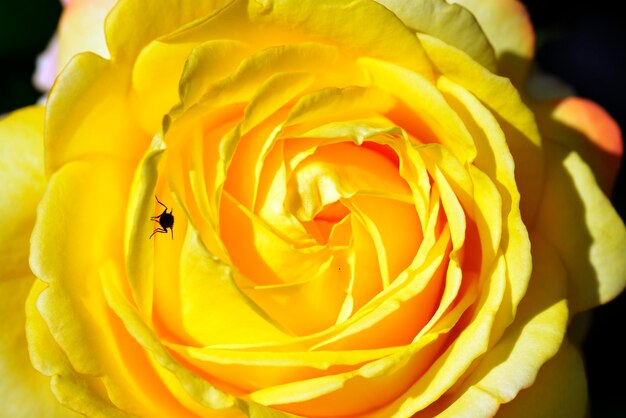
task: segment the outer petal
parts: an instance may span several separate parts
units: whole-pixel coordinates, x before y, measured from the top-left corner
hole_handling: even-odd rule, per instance
[[[537,235],[530,235],[533,246],[533,258],[536,263],[526,296],[520,304],[516,318],[497,343],[481,357],[477,358],[470,370],[465,371],[466,380],[455,379],[456,385],[443,396],[436,400],[425,409],[415,408],[415,400],[419,398],[420,393],[411,388],[388,406],[366,416],[371,417],[404,417],[429,418],[434,416],[449,417],[478,417],[493,416],[501,404],[513,400],[520,390],[533,384],[540,367],[558,351],[564,336],[568,317],[567,311],[565,271],[554,249]],[[482,337],[478,331],[459,348],[463,353],[452,353],[461,358]],[[423,383],[429,386],[435,385],[437,380],[433,379]],[[440,368],[436,373],[445,374],[449,372]]]
[[[257,44],[263,47],[271,45],[283,45],[305,40],[321,41],[344,48],[353,53],[384,59],[413,70],[432,80],[433,76],[433,69],[414,33],[396,16],[384,7],[372,1],[356,0],[351,2],[275,0],[262,2],[258,1],[234,0],[220,12],[187,26],[165,38],[169,42],[184,43],[202,40],[232,38]],[[368,26],[361,23],[369,22]]]
[[[308,1],[273,0],[263,2],[253,1],[249,2],[248,10],[253,21],[260,23],[268,22],[287,28],[294,28],[305,31],[315,37],[319,36],[373,56],[387,59],[418,72],[428,79],[432,79],[432,69],[423,50],[413,35],[396,16],[374,2],[356,0],[351,2],[341,3],[333,1]],[[370,22],[364,26],[361,22]],[[351,16],[350,20],[344,17]]]
[[[218,0],[195,2],[197,1],[152,0],[148,2],[137,0],[119,1],[108,17],[105,24],[107,44],[111,53],[112,60],[116,62],[121,61],[132,62],[143,48],[150,42],[177,29],[198,18],[206,16],[219,9],[230,1],[224,0]],[[136,15],[142,18],[136,19]]]
[[[392,11],[408,26],[417,32],[426,33],[462,50],[491,71],[496,71],[496,64],[494,51],[475,17],[464,8],[457,5],[450,4],[444,0],[420,0],[408,2],[404,0],[376,0]]]
[[[535,44],[534,31],[529,17],[522,3],[516,0],[494,0],[490,1],[478,0],[453,0],[450,2],[460,4],[472,12],[483,29],[495,51],[498,63],[498,74],[503,75],[511,79],[516,86],[521,87],[527,77],[531,61],[534,55],[534,48]]]
[[[26,302],[27,334],[28,345],[32,363],[36,369],[44,375],[50,376],[50,387],[60,403],[84,415],[99,418],[130,418],[127,414],[116,408],[101,394],[97,379],[77,373],[72,367],[67,357],[52,336],[49,329],[37,309],[36,298],[45,286],[42,282],[36,281]]]
[[[135,341],[141,345],[161,367],[171,373],[170,377],[174,376],[179,384],[177,396],[179,400],[181,396],[181,386],[186,395],[194,399],[194,408],[202,408],[200,416],[229,418],[240,417],[244,414],[254,418],[285,418],[291,415],[275,411],[252,402],[237,399],[215,388],[212,384],[195,374],[175,360],[164,347],[156,334],[146,324],[137,311],[127,300],[119,286],[119,273],[111,263],[107,263],[101,271],[104,289],[108,302],[115,313],[122,320],[126,330],[131,334]],[[176,416],[188,416],[181,409]]]
[[[519,93],[508,79],[492,74],[473,60],[465,53],[427,35],[419,35],[422,44],[438,69],[448,78],[471,92],[493,112],[506,136],[508,145],[515,161],[515,168],[516,180],[521,196],[520,208],[525,222],[530,223],[534,217],[543,181],[543,174],[541,144],[541,140],[534,116],[522,101]]]
[[[517,418],[527,417],[531,409],[532,416],[538,418],[581,418],[585,416],[587,403],[587,386],[583,361],[577,349],[566,340],[558,353],[547,363],[542,367],[533,385],[523,391],[511,402],[502,406],[497,414],[497,418]]]
[[[43,121],[44,109],[40,107],[32,107],[17,111],[0,120],[0,214],[0,238],[0,266],[3,278],[16,277],[29,274],[28,260],[29,238],[34,223],[37,205],[42,195],[45,184],[43,169]]]
[[[28,355],[25,333],[25,318],[24,303],[34,279],[28,265],[29,238],[35,219],[36,208],[46,183],[43,171],[43,107],[33,107],[14,112],[0,121],[0,212],[0,221],[0,318],[4,318],[0,333],[0,389],[3,401],[0,417],[32,416],[43,417],[72,417],[76,415],[59,404],[50,391],[49,382],[32,367]]]
[[[52,173],[69,161],[97,155],[105,155],[128,161],[130,165],[135,164],[149,143],[149,139],[139,129],[128,109],[127,92],[128,75],[110,62],[90,53],[85,53],[74,57],[57,79],[48,99],[46,118],[46,173]]]
[[[626,228],[608,199],[599,188],[589,167],[575,151],[571,151],[554,142],[546,141],[545,146],[547,172],[542,201],[538,213],[534,229],[557,248],[567,269],[569,282],[569,305],[572,313],[587,310],[599,304],[605,303],[619,294],[626,285]]]
[[[576,97],[570,97],[562,100],[545,102],[533,107],[535,112],[542,136],[549,140],[557,142],[566,148],[576,151],[592,169],[600,186],[606,194],[610,196],[619,167],[623,149],[622,135],[618,125],[604,109],[592,101]]]
[[[29,358],[25,333],[25,319],[24,304],[30,288],[35,278],[31,275],[7,278],[2,271],[3,278],[0,282],[0,314],[4,320],[0,334],[0,372],[2,376],[0,380],[0,390],[2,394],[2,408],[0,412],[0,417],[12,418],[26,416],[50,418],[63,417],[78,417],[73,412],[65,408],[59,403],[50,390],[50,381],[33,368]]]
[[[39,206],[39,216],[33,232],[30,259],[33,270],[40,279],[48,283],[48,287],[40,286],[32,292],[29,307],[29,347],[39,371],[52,377],[53,388],[59,400],[73,409],[91,416],[125,416],[122,412],[150,416],[184,416],[179,399],[175,398],[158,376],[149,356],[139,345],[122,330],[122,324],[112,317],[99,282],[99,267],[112,252],[111,248],[123,248],[123,215],[126,207],[131,173],[126,172],[125,164],[110,158],[100,157],[66,164],[50,178],[45,194]]]
[[[105,18],[117,0],[91,0],[89,1],[74,1],[66,5],[60,20],[58,38],[59,36],[59,44],[57,66],[57,74],[66,65],[73,56],[79,53],[89,51],[108,58],[108,52],[105,41],[104,32],[104,24]]]
[[[533,264],[533,272],[528,290],[520,305],[515,322],[509,327],[501,340],[485,357],[469,379],[474,380],[480,378],[474,386],[494,396],[501,402],[507,402],[515,397],[519,390],[532,384],[540,367],[557,352],[562,342],[566,328],[568,316],[566,293],[565,271],[556,251],[538,236],[531,233]]]

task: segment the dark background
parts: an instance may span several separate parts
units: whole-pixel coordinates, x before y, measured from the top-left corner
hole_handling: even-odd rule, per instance
[[[577,2],[561,0],[524,1],[529,10],[537,33],[537,62],[544,71],[556,75],[574,88],[579,96],[591,99],[602,105],[615,118],[622,128],[626,130],[626,16],[621,10],[622,2]],[[45,47],[55,28],[61,9],[58,0],[0,0],[0,115],[14,109],[34,103],[41,95],[33,89],[31,82],[36,57]],[[626,344],[623,340],[626,327],[626,292],[616,300],[594,310],[591,327],[583,347],[590,389],[592,418],[626,418]],[[613,201],[624,220],[626,214],[625,183],[625,170],[621,170]]]

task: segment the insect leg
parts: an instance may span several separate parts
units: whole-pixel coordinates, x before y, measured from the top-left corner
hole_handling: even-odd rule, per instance
[[[167,233],[167,231],[161,228],[158,228],[154,230],[152,234],[151,234],[149,238],[151,238],[154,234],[158,232],[159,233]]]
[[[160,201],[156,195],[155,196],[155,197],[158,203],[161,204],[167,211],[167,206],[165,205],[161,202]]]

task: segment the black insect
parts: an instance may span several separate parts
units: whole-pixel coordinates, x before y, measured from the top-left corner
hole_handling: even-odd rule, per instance
[[[161,228],[156,228],[150,236],[150,239],[156,233],[167,233],[167,229],[169,228],[171,232],[173,240],[173,233],[174,217],[171,209],[169,213],[167,213],[168,207],[158,200],[158,196],[157,198],[155,194],[156,201],[165,208],[163,212],[160,215],[151,217],[151,220],[159,222]]]

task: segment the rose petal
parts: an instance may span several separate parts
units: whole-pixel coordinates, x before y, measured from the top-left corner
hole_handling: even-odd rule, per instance
[[[51,173],[70,161],[96,155],[107,155],[135,164],[149,143],[148,137],[140,131],[132,115],[128,110],[126,77],[120,69],[110,62],[90,53],[86,53],[77,56],[67,65],[66,70],[58,77],[54,87],[50,93],[47,105],[46,122],[46,172]]]
[[[231,395],[223,392],[217,388],[207,380],[190,371],[186,366],[175,360],[164,346],[158,335],[150,328],[137,310],[128,300],[120,286],[122,279],[114,264],[109,262],[100,271],[103,288],[108,304],[122,322],[125,329],[135,342],[141,345],[154,361],[155,365],[163,369],[169,378],[169,395],[174,395],[177,399],[185,404],[190,405],[186,397],[193,401],[191,407],[197,409],[199,414],[218,414],[227,418],[241,417],[241,411],[271,414],[267,416],[283,417],[285,415],[277,411],[271,411],[253,402],[238,400]],[[152,396],[151,406],[155,406],[157,401],[163,401],[162,397]],[[179,407],[173,416],[185,415],[186,411]],[[160,378],[150,377],[159,383]],[[228,389],[233,392],[233,387]]]
[[[99,283],[99,267],[111,255],[110,248],[123,248],[123,220],[131,174],[126,172],[126,164],[104,157],[87,162],[79,161],[66,164],[51,177],[39,208],[46,215],[39,217],[33,232],[31,251],[31,267],[40,279],[48,283],[48,287],[37,291],[32,300],[45,324],[61,353],[57,357],[41,353],[49,348],[39,342],[31,344],[39,351],[40,362],[48,362],[49,375],[61,374],[63,378],[59,382],[67,385],[63,396],[68,398],[67,402],[74,402],[74,388],[84,385],[81,381],[87,379],[91,391],[96,391],[102,402],[111,403],[128,412],[149,411],[154,415],[167,410],[173,412],[181,407],[155,375],[155,371],[145,352],[122,331],[122,324],[112,316]],[[120,186],[116,188],[110,188],[111,182]],[[153,400],[160,399],[157,406]]]
[[[191,52],[195,63],[188,65],[183,72],[181,90],[185,94],[180,98],[186,106],[178,110],[175,115],[186,109],[184,117],[194,116],[211,109],[239,102],[245,103],[251,100],[263,84],[271,77],[281,73],[296,72],[315,75],[321,78],[326,74],[342,69],[336,77],[341,84],[347,84],[348,80],[357,83],[360,76],[353,67],[349,67],[335,47],[313,43],[302,43],[304,44],[271,46],[252,54],[239,62],[232,62],[228,60],[224,64],[225,70],[229,68],[236,69],[227,77],[218,80],[214,69],[205,73],[205,67],[213,62],[213,57],[206,55],[213,53],[214,48],[202,47]],[[237,46],[237,56],[242,55],[250,49],[244,45]],[[201,98],[199,109],[186,110],[190,105]]]
[[[97,216],[97,222],[93,222],[93,208],[99,206],[118,210],[124,199],[115,197],[110,205],[107,199],[112,197],[105,194],[107,177],[101,174],[114,170],[83,163],[72,163],[65,166],[50,179],[46,192],[38,209],[48,215],[38,218],[33,234],[30,259],[33,272],[42,280],[53,285],[42,292],[46,295],[38,302],[41,310],[51,314],[43,317],[50,322],[50,332],[68,354],[70,361],[79,373],[98,374],[101,370],[101,366],[93,356],[93,339],[97,337],[88,331],[92,324],[85,323],[91,315],[85,314],[86,306],[93,308],[101,304],[98,296],[86,291],[88,266],[97,255],[92,252],[102,253],[106,241],[115,240],[114,231],[119,229],[112,226],[111,214],[108,218]],[[59,190],[72,190],[74,194],[78,188],[94,190],[91,196],[76,193],[82,199],[63,199],[67,195]],[[74,288],[86,290],[82,292],[70,293],[84,302],[78,303],[64,295],[63,287],[72,286],[72,280],[76,280]],[[82,234],[89,229],[89,239],[102,240],[102,244],[95,248],[86,244]],[[99,185],[95,182],[96,172],[101,173]],[[59,245],[58,236],[64,236],[63,245]],[[100,199],[100,205],[95,204]]]
[[[98,417],[130,418],[129,415],[113,405],[106,395],[102,393],[101,382],[96,378],[77,373],[61,348],[51,334],[50,330],[37,308],[37,298],[45,288],[45,284],[40,281],[36,281],[29,295],[26,304],[27,328],[27,335],[29,351],[33,365],[41,374],[52,377],[48,383],[59,403],[82,414]]]
[[[516,179],[521,197],[520,207],[525,223],[530,223],[535,215],[543,180],[543,172],[541,146],[541,140],[534,116],[522,101],[518,92],[508,79],[492,74],[476,63],[467,55],[434,38],[420,34],[419,36],[429,56],[444,75],[473,94],[489,108],[497,119],[506,136],[507,142],[515,162]]]
[[[481,102],[468,91],[444,77],[437,82],[439,87],[444,93],[447,101],[462,119],[465,125],[470,132],[477,148],[478,153],[474,164],[493,181],[498,190],[502,206],[502,214],[505,227],[501,231],[502,235],[500,244],[508,265],[516,267],[508,271],[512,305],[511,319],[516,307],[526,291],[531,272],[532,265],[530,251],[530,244],[526,227],[522,221],[519,206],[520,196],[515,182],[514,171],[515,167],[513,158],[508,148],[505,135],[496,118]],[[491,229],[491,217],[486,217],[485,221]],[[506,322],[501,326],[507,326]]]
[[[501,407],[498,411],[498,417],[509,418],[521,418],[528,417],[529,405],[532,405],[533,416],[557,418],[581,418],[587,416],[587,388],[584,364],[578,349],[566,340],[562,345],[558,353],[541,368],[532,386],[520,392],[516,398]]]
[[[397,15],[408,27],[417,32],[431,35],[463,51],[492,72],[496,72],[496,59],[493,48],[475,17],[463,7],[449,3],[443,0],[421,0],[408,2],[404,0],[377,0],[378,3],[382,4]]]
[[[284,341],[289,335],[275,325],[267,315],[245,296],[235,283],[233,267],[219,261],[204,249],[196,234],[189,233],[182,249],[180,264],[180,295],[182,307],[185,313],[184,324],[187,331],[203,345],[216,345],[247,344],[272,341],[278,342]],[[242,240],[248,239],[241,236]]]
[[[57,73],[64,67],[74,55],[84,52],[92,52],[106,58],[109,57],[104,35],[104,26],[105,18],[117,0],[98,0],[94,1],[75,1],[70,4],[65,5],[59,24],[58,39],[59,37],[59,52],[57,64]]]
[[[153,41],[140,51],[132,71],[132,86],[131,101],[133,108],[141,122],[144,132],[157,132],[162,122],[164,116],[179,100],[178,90],[180,78],[187,58],[194,44],[171,44],[158,41]]]
[[[152,312],[153,306],[154,287],[153,278],[155,273],[153,264],[154,256],[154,243],[145,239],[154,231],[154,223],[146,222],[163,208],[153,199],[159,175],[158,165],[166,149],[159,132],[154,138],[138,166],[132,183],[127,212],[124,244],[126,265],[129,282],[134,299],[141,311],[148,317]],[[179,251],[171,251],[178,256]]]
[[[617,176],[623,151],[622,135],[619,126],[603,108],[591,101],[576,97],[570,97],[557,101],[545,102],[538,104],[534,108],[542,135],[546,139],[557,142],[564,147],[576,151],[592,169],[598,182],[607,196],[611,195],[614,182]]]
[[[169,346],[197,368],[205,370],[214,376],[221,376],[225,379],[236,377],[236,381],[246,390],[262,387],[269,387],[290,380],[318,377],[327,374],[331,371],[336,371],[354,368],[370,361],[376,360],[396,352],[400,348],[394,347],[370,350],[334,351],[297,351],[293,352],[277,351],[239,351],[219,349],[204,347],[200,348],[170,345]]]
[[[409,132],[415,136],[416,141],[422,143],[440,141],[461,161],[470,161],[475,158],[476,150],[467,131],[458,117],[450,108],[439,91],[422,76],[397,65],[368,58],[360,58],[359,63],[372,78],[374,84],[387,91],[402,101],[418,115],[432,131],[434,138],[424,137],[419,133]],[[416,124],[413,120],[402,120],[397,124],[407,130]],[[394,121],[393,113],[387,116]]]
[[[34,369],[29,358],[25,333],[25,325],[26,321],[24,307],[25,302],[30,289],[35,280],[34,276],[28,275],[21,277],[9,277],[0,271],[1,280],[0,285],[0,314],[6,319],[0,332],[0,371],[2,375],[0,382],[0,388],[3,394],[3,409],[2,414],[8,417],[15,416],[44,416],[52,418],[71,417],[77,417],[78,415],[63,407],[52,394],[49,380]]]
[[[0,333],[0,391],[3,395],[2,415],[8,416],[44,416],[53,418],[78,417],[75,413],[61,406],[50,391],[49,381],[36,371],[30,362],[25,332],[26,317],[24,308],[27,297],[35,279],[28,266],[28,252],[30,235],[35,221],[36,207],[43,194],[46,181],[43,171],[43,131],[44,111],[43,107],[31,107],[14,112],[0,119],[0,176],[3,180],[0,184],[0,213],[0,230],[2,234],[0,241],[0,317],[5,318]]]
[[[411,363],[416,356],[427,363],[427,371],[416,380],[411,381],[401,380],[394,382],[393,385],[408,384],[396,399],[387,402],[378,409],[367,411],[366,417],[403,417],[410,416],[431,404],[450,388],[466,371],[473,360],[486,352],[494,316],[502,299],[505,287],[505,267],[501,257],[500,262],[495,266],[487,294],[480,302],[474,318],[451,345],[447,347],[444,353],[438,353],[432,359],[428,352],[414,351],[412,346],[393,355],[368,365],[364,370],[371,371],[371,376],[366,372],[366,377],[373,379],[383,379],[407,373],[414,367]],[[448,320],[440,321],[429,331],[422,335],[423,340],[416,340],[417,347],[442,332],[448,332],[458,320],[457,316],[451,324]],[[432,348],[438,351],[442,348],[436,341]],[[474,303],[472,295],[469,303]],[[458,307],[465,307],[462,302]],[[391,387],[391,382],[384,383]],[[386,369],[392,365],[391,371]]]
[[[198,3],[193,1],[173,2],[166,0],[155,0],[150,2],[150,7],[146,7],[146,3],[140,0],[118,1],[116,6],[112,9],[105,22],[106,41],[113,61],[123,63],[132,63],[143,48],[152,41],[166,35],[192,21],[216,13],[230,1],[223,0],[211,1]],[[135,16],[141,16],[141,19],[136,19]],[[159,22],[153,25],[152,22]]]
[[[348,45],[359,52],[403,65],[421,74],[428,79],[432,79],[432,68],[415,36],[401,21],[397,16],[375,2],[359,0],[343,3],[330,0],[306,0],[297,2],[297,8],[292,2],[268,0],[261,3],[257,2],[250,3],[249,8],[251,20],[257,24],[271,24],[287,28],[297,28],[298,33],[306,33],[315,39],[321,37],[329,40],[336,45]],[[370,22],[364,26],[361,22]],[[344,17],[350,15],[350,20]]]
[[[556,354],[564,338],[568,317],[566,294],[566,274],[558,255],[554,249],[537,235],[532,235],[534,270],[528,291],[519,308],[518,315],[495,346],[479,359],[477,365],[471,369],[468,378],[451,390],[449,395],[442,398],[416,416],[421,417],[437,416],[454,417],[463,414],[482,416],[495,414],[499,404],[507,402],[515,398],[520,390],[533,384],[539,370],[545,362]],[[390,411],[397,411],[397,416],[407,416],[414,409],[409,409],[413,401],[410,389],[386,413],[372,416],[391,416]],[[543,280],[546,276],[551,280]]]
[[[452,3],[457,3],[466,8],[475,16],[494,49],[497,57],[497,73],[509,78],[518,88],[522,88],[527,77],[531,62],[534,55],[535,41],[534,30],[529,16],[522,2],[515,0],[496,0],[492,1],[472,0],[453,0]]]
[[[505,402],[515,397],[518,391],[532,383],[540,367],[558,351],[564,336],[568,319],[565,286],[565,272],[558,256],[554,250],[537,236],[531,236],[533,263],[533,275],[527,292],[519,307],[519,311],[512,325],[508,328],[500,341],[489,352],[472,373],[470,379],[479,388]]]
[[[243,42],[225,39],[226,40],[210,40],[196,45],[190,53],[186,60],[184,69],[179,81],[180,98],[183,108],[188,108],[192,104],[200,100],[201,96],[208,91],[210,85],[234,72],[247,55],[251,54],[251,47]]]
[[[266,82],[262,84],[248,103],[245,109],[243,118],[238,126],[237,150],[234,158],[230,163],[226,180],[225,188],[244,205],[250,208],[255,206],[259,180],[263,167],[264,159],[272,149],[280,123],[284,120],[287,111],[278,111],[289,102],[297,97],[313,84],[315,77],[311,74],[296,72],[282,72],[268,78]],[[276,113],[275,117],[269,118]]]
[[[583,161],[577,153],[551,141],[546,141],[544,145],[547,165],[546,180],[543,192],[543,197],[534,229],[555,246],[563,259],[568,273],[569,285],[569,306],[573,314],[607,302],[618,295],[626,285],[626,258],[623,250],[626,245],[626,228],[608,199],[600,189],[589,166]]]
[[[2,234],[0,241],[0,267],[4,273],[0,277],[19,277],[29,275],[28,258],[29,239],[35,219],[37,205],[43,193],[46,182],[43,167],[43,127],[44,109],[40,107],[30,107],[12,113],[0,118],[0,196],[0,214],[0,230]]]

